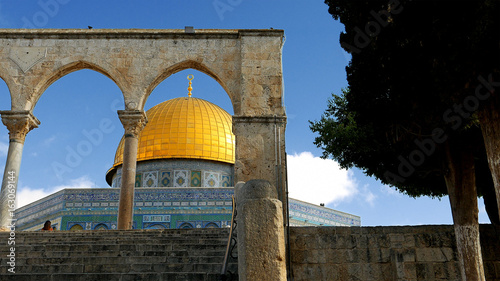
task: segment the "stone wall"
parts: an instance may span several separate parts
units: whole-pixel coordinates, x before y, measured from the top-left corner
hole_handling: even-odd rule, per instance
[[[371,227],[292,227],[290,235],[292,267],[295,281],[308,280],[461,280],[455,240],[454,229],[452,225],[433,225],[431,226]],[[494,227],[490,225],[481,225],[481,241],[486,280],[500,280],[500,227]]]

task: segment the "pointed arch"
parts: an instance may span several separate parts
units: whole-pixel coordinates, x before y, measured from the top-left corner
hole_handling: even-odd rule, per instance
[[[210,222],[208,223],[203,227],[206,228],[220,228],[218,224],[214,222]]]
[[[143,229],[167,229],[167,228],[164,224],[160,223],[156,223],[149,225]]]
[[[118,87],[122,93],[122,97],[125,101],[124,92],[127,87],[127,83],[123,82],[120,75],[114,75],[110,72],[115,72],[110,67],[111,71],[106,70],[102,67],[90,62],[82,60],[78,60],[67,64],[59,68],[53,72],[49,76],[44,79],[40,79],[40,81],[35,88],[34,91],[31,102],[31,110],[33,110],[36,105],[41,97],[48,87],[56,81],[70,73],[85,69],[92,70],[102,74],[112,80]]]
[[[184,222],[180,224],[178,228],[181,229],[186,229],[195,228],[192,226],[194,225],[188,222]]]
[[[94,227],[94,230],[108,230],[108,226],[106,224],[102,223],[98,224]]]
[[[84,228],[81,224],[77,223],[73,224],[69,229],[69,231],[80,231],[84,230]]]
[[[219,83],[226,93],[230,99],[234,111],[234,104],[233,93],[230,92],[226,84],[220,77],[217,73],[204,64],[193,60],[187,60],[170,66],[159,73],[148,86],[146,89],[144,97],[141,101],[140,108],[143,109],[145,105],[147,100],[152,92],[157,86],[171,75],[186,69],[194,69],[203,73],[209,76]]]

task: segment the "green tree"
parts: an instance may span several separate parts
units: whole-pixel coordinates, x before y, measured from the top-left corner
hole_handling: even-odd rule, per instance
[[[498,1],[490,0],[459,2],[435,1],[371,1],[327,0],[330,13],[344,24],[346,32],[340,35],[341,46],[353,56],[346,70],[349,88],[343,95],[332,99],[327,110],[320,121],[311,124],[312,130],[319,133],[316,144],[324,149],[324,157],[332,156],[344,167],[358,166],[367,173],[411,196],[429,195],[434,196],[449,194],[464,279],[473,280],[484,280],[480,250],[477,217],[477,192],[487,194],[498,218],[500,199],[498,161],[500,153],[500,127],[498,95],[494,89],[498,87],[500,28],[497,16],[500,10]]]

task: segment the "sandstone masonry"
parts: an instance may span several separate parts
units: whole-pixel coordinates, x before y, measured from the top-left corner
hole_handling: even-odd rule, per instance
[[[452,225],[434,225],[430,226],[374,227],[295,227],[291,228],[291,249],[293,273],[296,281],[317,280],[423,280],[461,280],[454,230]],[[500,280],[500,227],[495,227],[491,225],[480,225],[482,251],[486,280]]]

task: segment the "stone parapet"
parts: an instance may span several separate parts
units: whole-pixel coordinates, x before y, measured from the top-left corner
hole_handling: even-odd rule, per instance
[[[230,38],[236,39],[242,36],[282,36],[285,31],[278,29],[195,29],[193,33],[189,33],[182,29],[90,29],[4,29],[0,29],[0,37],[5,38],[13,38],[32,39],[36,38],[51,39],[66,39],[97,38],[108,39],[131,38],[135,39],[188,38],[211,38],[215,39]]]
[[[453,225],[433,225],[429,226],[360,227],[292,227],[290,237],[292,268],[295,281],[306,280],[461,280],[454,230]],[[486,280],[498,280],[500,276],[500,258],[498,254],[500,250],[500,242],[498,235],[500,228],[489,225],[480,225],[481,241]]]

